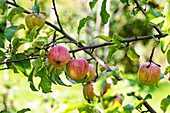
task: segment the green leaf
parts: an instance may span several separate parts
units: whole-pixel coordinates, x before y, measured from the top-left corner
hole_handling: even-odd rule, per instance
[[[105,41],[109,42],[113,39],[112,38],[104,35],[99,35],[94,38],[94,39],[99,38]]]
[[[17,68],[16,67],[13,62],[12,63],[8,63],[6,64],[9,69],[13,69],[14,74],[15,73],[19,73]],[[7,61],[10,61],[12,59],[7,59]]]
[[[43,93],[50,93],[51,91],[51,85],[52,85],[51,81],[48,77],[45,67],[44,67],[39,71],[37,72],[35,76],[37,76],[41,78],[41,80],[38,87],[40,89],[41,88]]]
[[[0,8],[0,14],[4,14],[6,9],[7,9],[6,5],[7,7],[6,2],[8,0],[0,0],[0,5],[1,3]],[[2,9],[2,10],[1,11],[1,9]]]
[[[31,68],[31,65],[29,60],[24,60],[22,61],[14,62],[14,64],[18,70],[19,69],[25,76],[28,76],[28,74]],[[12,55],[11,59],[14,60],[20,60],[28,57],[22,53],[18,53],[20,54]]]
[[[152,99],[152,95],[151,94],[147,94],[145,98],[144,99],[145,102],[147,99]]]
[[[106,83],[106,80],[104,78],[100,78],[102,79],[97,80],[94,85],[93,88],[94,88],[94,92],[97,96],[101,96],[102,89]]]
[[[25,29],[25,26],[22,24],[18,26],[11,26],[5,29],[5,30],[4,34],[6,39],[10,42],[11,42],[12,38],[15,33],[16,32],[21,29]]]
[[[89,2],[89,7],[90,5],[91,11],[92,11],[94,7],[98,0],[94,0]]]
[[[162,30],[168,32],[169,35],[170,33],[169,34],[170,23],[170,15],[169,17],[170,9],[170,3],[168,0],[164,5],[164,12],[165,20],[163,25]]]
[[[127,3],[128,7],[129,5],[129,1],[127,0],[119,0],[123,3]]]
[[[51,67],[53,68],[51,72],[50,73],[50,79],[55,83],[56,81],[59,85],[68,86],[66,87],[71,87],[71,85],[66,85],[61,79],[57,71],[56,67]]]
[[[38,0],[35,0],[34,5],[34,7],[32,8],[27,8],[29,9],[36,12],[38,15],[40,11],[39,8]]]
[[[4,39],[3,41],[0,37],[0,48],[4,48]]]
[[[167,55],[167,60],[170,65],[170,50],[168,50]]]
[[[123,40],[123,37],[122,37],[118,35],[114,35],[113,39],[113,43],[118,44],[116,45],[120,46]]]
[[[42,62],[41,57],[38,57],[37,59],[32,62],[32,66],[33,65],[40,68],[42,67]]]
[[[30,74],[29,73],[28,82],[30,83],[30,87],[32,91],[38,91],[35,87],[34,85],[33,78],[35,67],[33,67],[33,68]]]
[[[22,7],[15,7],[17,8],[13,8],[8,15],[8,18],[7,16],[8,21],[10,21],[11,22],[14,16],[18,14],[20,14],[26,10]]]
[[[147,17],[147,22],[152,25],[156,25],[160,23],[164,20],[164,17],[161,12],[155,11],[155,10],[151,8],[147,14],[146,19]]]
[[[170,71],[170,66],[168,66],[165,68],[164,75],[167,75]]]
[[[161,50],[164,54],[167,49],[170,42],[170,36],[169,35],[164,38],[162,38],[160,39],[161,49]]]
[[[17,51],[19,47],[23,44],[21,41],[22,40],[17,37],[15,37],[12,42],[13,49],[16,51]]]
[[[100,15],[102,20],[102,23],[105,24],[107,23],[110,17],[111,16],[107,13],[106,8],[106,4],[107,0],[103,0],[102,4],[101,9]]]
[[[144,100],[139,100],[135,105],[135,109],[139,110],[140,109],[142,108],[142,104],[144,103]]]
[[[77,30],[77,34],[79,34],[81,29],[82,29],[83,26],[84,28],[85,23],[90,20],[93,19],[91,16],[86,16],[88,17],[84,18],[79,21],[79,25]]]
[[[127,51],[127,55],[132,61],[136,61],[139,60],[140,57],[136,52],[134,48],[134,46],[130,46],[129,50]]]
[[[5,54],[1,49],[0,51],[0,64],[2,61],[3,63],[6,58]]]
[[[36,26],[29,32],[31,33],[27,34],[25,38],[21,41],[22,43],[29,42],[33,42],[33,39],[35,39],[37,35],[36,36],[37,32],[37,31],[39,27],[37,26]]]
[[[108,62],[110,62],[111,61],[114,54],[117,50],[117,47],[114,45],[110,45],[109,48],[109,52],[107,58]]]
[[[132,113],[133,109],[134,111],[134,106],[132,105],[125,105],[127,106],[123,106],[124,112],[127,113]]]
[[[168,107],[170,103],[170,95],[168,95],[167,98],[162,99],[161,104],[160,102],[160,107],[164,112],[165,113],[166,112]]]
[[[25,108],[19,111],[16,112],[18,113],[24,113],[28,111],[32,111],[31,110],[30,108]]]

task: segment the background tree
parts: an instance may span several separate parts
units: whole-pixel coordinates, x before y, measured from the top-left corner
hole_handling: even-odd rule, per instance
[[[125,112],[149,112],[153,113],[158,112],[170,112],[168,106],[170,102],[169,89],[169,61],[170,54],[168,46],[169,44],[169,10],[170,1],[138,0],[122,0],[118,1],[112,0],[98,0],[88,1],[84,0],[80,1],[76,0],[71,1],[59,0],[55,1],[37,0],[24,1],[10,0],[0,0],[0,22],[0,68],[2,88],[1,99],[1,112],[25,112],[29,111],[36,112],[84,112]],[[146,82],[141,83],[138,78],[138,69],[142,63],[149,62],[145,69],[151,69],[153,64],[162,70],[159,79],[154,85],[150,86]],[[66,66],[59,67],[52,62],[51,57],[46,58],[52,47],[57,47],[58,45],[66,47],[69,51],[71,60]],[[35,26],[32,28],[26,27],[25,19],[27,14],[34,13],[34,16],[43,14],[45,17],[45,25],[41,30],[38,24],[34,25],[31,18],[28,24]],[[96,68],[92,75],[96,77],[88,81],[89,73],[83,79],[80,77],[70,77],[70,73],[81,73],[80,75],[85,76],[79,71],[87,72],[87,65],[77,59],[84,58]],[[23,104],[32,97],[25,97],[25,89],[28,89],[28,85],[32,91],[42,96],[33,98],[38,102],[36,109],[32,106]],[[27,84],[27,87],[22,88],[20,84]],[[60,65],[61,61],[57,59],[56,63]],[[57,53],[64,52],[59,49]],[[78,99],[74,96],[80,96]],[[17,108],[17,102],[20,104]],[[71,64],[74,60],[75,64]],[[153,75],[151,73],[145,75]],[[86,68],[80,69],[84,66]],[[20,99],[25,101],[19,101]],[[63,96],[58,96],[60,94]],[[42,104],[45,108],[41,106]]]

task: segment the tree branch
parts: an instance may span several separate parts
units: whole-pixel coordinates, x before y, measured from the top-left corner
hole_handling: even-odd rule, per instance
[[[32,58],[27,58],[16,60],[12,60],[0,63],[0,65],[10,63],[14,62],[18,62],[26,60],[37,59],[39,57],[30,57]]]
[[[136,2],[137,8],[139,8],[146,17],[147,15],[147,13],[145,11],[140,5],[137,0],[134,0],[135,4]],[[160,36],[163,36],[163,34],[157,26],[153,26],[155,30],[159,33]]]
[[[60,22],[58,13],[57,12],[55,2],[54,0],[52,0],[52,1],[54,8],[55,14],[57,18],[57,21],[61,30],[63,30],[63,29]]]
[[[150,111],[152,113],[156,113],[156,111],[146,102],[148,101],[144,101],[143,105],[149,110],[147,111]],[[138,97],[135,93],[135,92],[130,93],[139,100],[143,100],[143,98],[139,95]]]

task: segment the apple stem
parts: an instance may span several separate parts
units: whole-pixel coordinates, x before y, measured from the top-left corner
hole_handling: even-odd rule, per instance
[[[147,67],[148,69],[153,61],[152,60],[155,48],[156,47],[153,47],[150,57],[149,61],[149,65]]]
[[[72,55],[73,53],[73,58],[76,59],[75,53],[73,51]]]

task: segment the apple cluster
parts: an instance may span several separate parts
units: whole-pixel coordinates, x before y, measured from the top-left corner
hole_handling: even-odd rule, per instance
[[[70,59],[70,54],[67,48],[63,46],[55,46],[51,48],[47,55],[48,60],[48,64],[51,63],[56,69],[57,73],[61,74],[61,67],[66,66],[66,72],[69,78],[74,79],[72,80],[77,80],[86,79],[86,82],[83,87],[83,92],[84,98],[88,100],[89,101],[93,101],[95,97],[96,98],[99,98],[97,97],[99,96],[95,95],[93,85],[94,87],[96,77],[97,75],[95,71],[95,67],[91,64],[88,64],[87,60],[83,58],[75,59]],[[106,79],[106,83],[103,88],[101,93],[102,97],[113,84],[113,83],[112,79],[109,77],[107,78]],[[118,97],[113,100],[112,105],[117,99],[117,101],[121,100],[122,101],[120,94]]]

